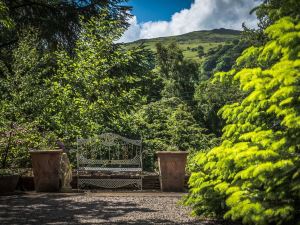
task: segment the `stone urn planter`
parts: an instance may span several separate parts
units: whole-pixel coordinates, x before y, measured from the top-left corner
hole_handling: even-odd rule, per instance
[[[185,174],[185,170],[188,152],[162,151],[161,152],[157,152],[159,168],[160,178],[160,182],[161,190],[165,192],[180,192],[184,191]]]
[[[32,165],[33,169],[34,179],[35,190],[38,192],[58,192],[60,188],[60,164],[61,156],[63,151],[61,150],[40,150],[38,151],[30,151],[31,156],[32,160]]]
[[[8,175],[0,175],[0,193],[10,193],[15,191],[19,178],[19,175],[13,175],[6,174]]]

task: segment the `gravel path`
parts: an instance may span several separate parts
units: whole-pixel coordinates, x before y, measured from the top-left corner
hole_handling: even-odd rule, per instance
[[[178,205],[178,202],[183,195],[172,193],[107,193],[83,193],[61,194],[43,194],[29,193],[20,195],[0,196],[0,225],[9,224],[9,225],[18,224],[94,224],[117,225],[125,224],[134,225],[152,225],[156,224],[177,225],[210,225],[215,223],[207,221],[200,222],[194,218],[189,216],[190,211],[188,208]]]

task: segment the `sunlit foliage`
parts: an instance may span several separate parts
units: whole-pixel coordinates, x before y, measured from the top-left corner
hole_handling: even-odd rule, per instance
[[[249,47],[236,62],[239,69],[217,74],[215,79],[226,80],[235,80],[239,82],[242,90],[249,93],[241,103],[234,103],[226,106],[219,112],[226,121],[226,125],[223,131],[223,142],[220,146],[213,149],[207,154],[199,153],[196,157],[197,167],[189,180],[191,191],[186,203],[192,205],[196,214],[218,215],[228,219],[241,220],[246,224],[264,225],[269,224],[297,224],[299,218],[300,186],[300,95],[300,24],[296,20],[286,17],[267,28],[265,32],[269,40],[263,47]]]

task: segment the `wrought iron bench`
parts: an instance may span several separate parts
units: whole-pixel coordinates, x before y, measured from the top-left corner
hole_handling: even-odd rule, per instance
[[[129,185],[133,185],[141,189],[142,189],[142,140],[132,140],[113,133],[105,133],[93,138],[85,139],[77,139],[77,182],[78,188],[83,188],[87,186],[94,186],[104,188],[121,188]],[[122,174],[127,173],[126,178],[118,176],[122,178],[112,178],[104,179],[94,178],[82,175],[97,173],[96,172],[105,174],[109,173],[111,178],[111,174]],[[128,176],[128,173],[134,173],[134,176]]]

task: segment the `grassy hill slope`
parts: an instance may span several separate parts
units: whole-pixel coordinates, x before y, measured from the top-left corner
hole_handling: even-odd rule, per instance
[[[143,39],[133,42],[125,44],[129,47],[133,47],[139,45],[143,43],[148,48],[155,51],[155,47],[156,43],[167,44],[171,42],[176,42],[182,49],[185,57],[191,59],[200,60],[197,54],[196,48],[200,45],[204,47],[204,52],[206,52],[210,49],[223,44],[226,42],[231,41],[240,37],[241,33],[240,31],[220,28],[222,29],[216,29],[208,31],[197,31],[188,33],[181,35],[176,36],[164,37],[149,39]]]

